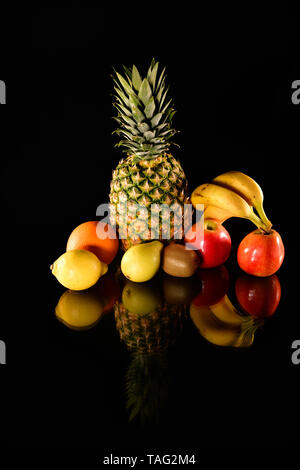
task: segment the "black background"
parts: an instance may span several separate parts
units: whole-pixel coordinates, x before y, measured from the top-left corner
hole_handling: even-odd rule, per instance
[[[0,108],[1,128],[2,265],[7,281],[3,289],[4,305],[1,316],[1,338],[7,343],[7,366],[1,370],[7,425],[4,435],[10,449],[89,450],[86,456],[117,452],[126,455],[153,449],[200,452],[227,449],[295,449],[299,443],[299,404],[296,383],[300,371],[291,362],[291,343],[300,336],[297,296],[297,204],[300,179],[297,173],[300,107],[291,103],[291,83],[300,78],[299,38],[296,14],[286,8],[267,10],[244,6],[243,11],[227,5],[209,12],[191,5],[150,5],[145,9],[135,5],[88,8],[78,5],[71,7],[28,9],[7,13],[7,29],[2,30],[0,76],[7,83],[7,105]],[[189,324],[177,347],[170,354],[172,388],[168,409],[161,428],[141,430],[128,425],[124,409],[123,378],[129,358],[114,328],[113,316],[109,316],[97,328],[81,336],[67,331],[57,324],[52,312],[63,290],[49,274],[49,265],[64,251],[69,232],[81,222],[95,219],[96,206],[108,201],[111,172],[120,158],[120,150],[114,148],[111,68],[134,64],[145,71],[153,56],[167,67],[170,89],[177,111],[173,125],[181,131],[177,139],[181,149],[174,149],[174,154],[182,163],[191,189],[227,170],[238,169],[255,178],[264,190],[266,212],[285,243],[286,259],[278,275],[282,285],[282,300],[277,314],[258,337],[252,349],[239,353],[211,348]],[[226,223],[235,246],[253,227],[246,221],[232,219]],[[233,251],[229,266],[234,276],[238,272]]]

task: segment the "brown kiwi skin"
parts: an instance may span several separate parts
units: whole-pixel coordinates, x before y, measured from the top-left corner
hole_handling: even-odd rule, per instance
[[[172,242],[164,249],[163,256],[162,269],[168,274],[177,277],[181,277],[185,278],[190,277],[195,273],[198,268],[200,263],[200,259],[197,254],[194,250],[188,250],[184,245]]]

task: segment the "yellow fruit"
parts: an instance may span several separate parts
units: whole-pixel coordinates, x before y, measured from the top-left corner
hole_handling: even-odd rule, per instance
[[[122,295],[122,302],[125,308],[129,310],[132,313],[142,316],[154,311],[162,301],[160,294],[156,286],[152,284],[154,281],[143,284],[136,283],[129,281],[127,281],[123,290]]]
[[[157,272],[160,266],[161,258],[161,252],[164,245],[159,241],[151,241],[153,242],[144,243],[133,246],[126,251],[121,261],[121,269],[124,275],[130,280],[136,282],[144,282],[150,280]]]
[[[232,217],[232,214],[224,209],[221,209],[217,207],[213,206],[206,206],[204,210],[204,218],[207,219],[212,219],[217,221],[222,224],[223,222]]]
[[[193,304],[191,304],[190,309],[190,315],[193,322],[199,331],[202,336],[208,341],[213,344],[220,346],[238,346],[237,342],[241,333],[241,329],[237,327],[234,327],[221,321],[214,316],[209,307],[205,306],[196,306]]]
[[[241,327],[241,333],[234,346],[239,348],[244,347],[244,348],[249,347],[253,344],[254,340],[254,337],[257,330],[258,329],[263,326],[265,320],[261,319],[256,319],[252,317],[247,315],[247,316],[243,317],[243,319]]]
[[[263,223],[265,224],[268,230],[271,230],[272,224],[268,219],[264,211],[263,206],[263,201],[264,197],[263,192],[261,188],[256,181],[247,175],[241,172],[237,171],[229,171],[218,176],[214,178],[213,183],[220,185],[235,192],[245,199],[249,205],[254,207]]]
[[[245,199],[235,192],[217,184],[207,183],[199,186],[194,190],[191,196],[191,201],[194,207],[201,204],[207,207],[212,206],[216,207],[230,213],[232,217],[236,217],[245,218],[251,221],[259,228],[264,229],[266,226],[254,212],[252,207],[247,202]]]
[[[71,250],[60,256],[53,264],[50,268],[53,274],[64,287],[74,290],[83,290],[88,288],[95,284],[101,276],[107,272],[107,265],[99,260],[95,254],[86,250]]]
[[[56,316],[59,320],[71,329],[88,329],[95,325],[101,317],[103,312],[103,306],[101,297],[97,296],[95,292],[86,291],[82,292],[67,290],[61,296],[55,310]]]
[[[234,306],[226,294],[218,303],[210,306],[210,309],[215,316],[220,320],[225,323],[232,326],[241,326],[244,318]]]

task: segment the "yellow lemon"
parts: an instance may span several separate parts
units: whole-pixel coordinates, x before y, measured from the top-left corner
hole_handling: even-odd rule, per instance
[[[66,252],[57,259],[50,268],[57,279],[64,287],[74,290],[83,290],[88,288],[95,284],[102,275],[106,273],[108,268],[106,264],[100,261],[94,253],[86,250],[72,250]]]
[[[101,317],[103,312],[103,304],[99,294],[97,297],[96,293],[89,290],[82,292],[68,290],[63,293],[59,300],[55,310],[56,318],[67,326],[72,329],[87,329],[95,325]]]

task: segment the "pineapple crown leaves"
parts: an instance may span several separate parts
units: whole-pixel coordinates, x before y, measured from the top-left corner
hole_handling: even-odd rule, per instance
[[[168,362],[166,356],[161,354],[134,354],[128,370],[126,374],[126,390],[127,400],[126,407],[129,412],[129,422],[137,418],[142,425],[150,424],[159,424],[160,413],[163,408],[168,396]]]
[[[113,80],[115,93],[113,105],[117,110],[117,116],[114,117],[119,126],[114,132],[122,138],[115,146],[122,146],[125,153],[135,155],[136,162],[141,159],[146,160],[154,158],[168,151],[171,144],[174,144],[171,140],[174,135],[177,131],[172,128],[172,121],[175,111],[172,106],[172,100],[168,96],[169,89],[166,85],[166,69],[164,68],[159,75],[158,70],[159,63],[153,59],[147,73],[146,77],[142,78],[135,64],[129,69],[123,65],[123,75],[114,70]]]

